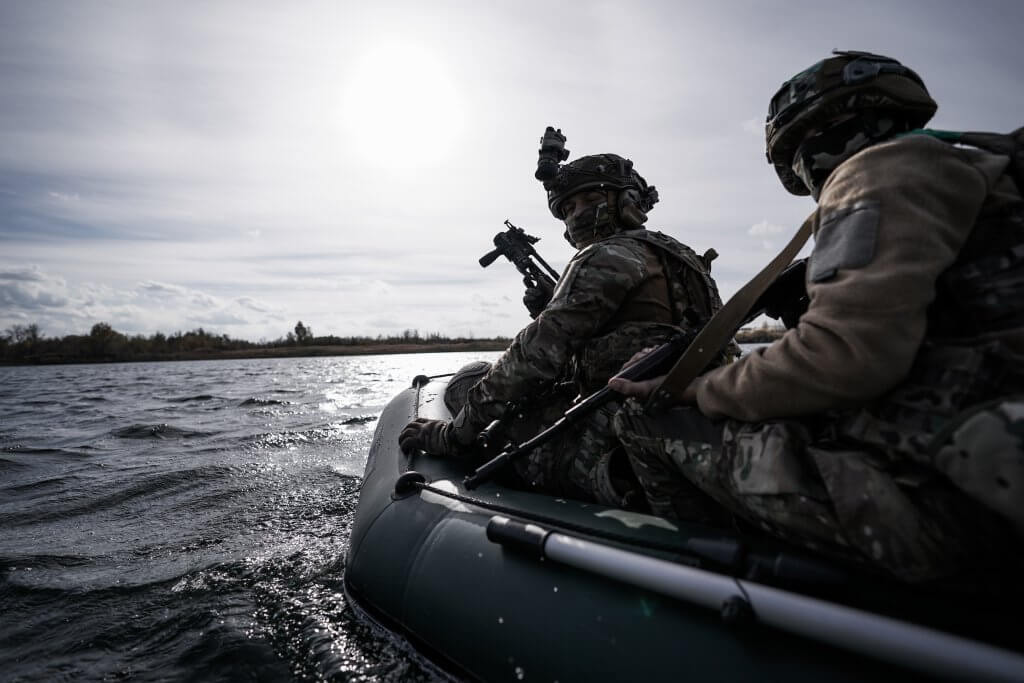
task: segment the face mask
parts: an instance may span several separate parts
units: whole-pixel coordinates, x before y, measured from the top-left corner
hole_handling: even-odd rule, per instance
[[[811,192],[816,201],[825,182],[834,169],[861,150],[892,135],[896,130],[894,122],[887,118],[871,121],[858,116],[838,123],[805,139],[797,149],[794,156],[792,170],[801,179]]]
[[[613,229],[607,202],[601,202],[582,214],[568,217],[565,221],[566,229],[565,236],[571,245],[577,248],[585,246],[599,238],[612,233]]]

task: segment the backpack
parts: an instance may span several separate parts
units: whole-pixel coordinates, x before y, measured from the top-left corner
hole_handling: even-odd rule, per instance
[[[1022,195],[1024,195],[1024,126],[1010,133],[1006,134],[983,132],[960,132],[931,129],[918,129],[907,134],[925,134],[951,143],[976,147],[997,154],[1009,157],[1011,161],[1006,171],[1013,179]]]

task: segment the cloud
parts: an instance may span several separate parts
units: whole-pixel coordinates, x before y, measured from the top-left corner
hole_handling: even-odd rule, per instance
[[[741,125],[742,129],[746,132],[760,137],[764,135],[765,129],[764,118],[754,117],[744,121]]]
[[[66,283],[62,279],[49,276],[33,265],[0,267],[0,305],[12,311],[16,310],[24,313],[66,306],[69,300]]]
[[[238,306],[260,313],[270,313],[275,311],[266,304],[250,297],[240,297],[234,300]]]
[[[748,229],[747,234],[756,239],[760,244],[762,249],[766,251],[773,251],[776,247],[776,242],[775,237],[787,231],[783,226],[770,222],[766,219],[755,224]]]
[[[176,285],[153,281],[144,281],[139,283],[139,289],[144,292],[159,296],[179,297],[186,296],[188,291],[186,288]]]
[[[20,266],[0,267],[0,282],[5,281],[33,281],[38,282],[45,281],[46,277],[42,274],[37,266],[33,265],[28,267]]]
[[[265,324],[277,328],[283,317],[277,307],[252,297],[222,297],[193,287],[153,280],[140,281],[125,288],[112,287],[103,283],[87,281],[70,284],[60,277],[53,276],[36,265],[22,266],[0,265],[0,327],[26,321],[37,322],[46,335],[53,336],[85,333],[95,322],[107,322],[120,331],[131,334],[150,334],[157,331],[168,333],[203,325],[215,325],[238,336],[247,336],[255,325]]]
[[[49,3],[5,4],[0,34],[0,249],[0,321],[38,321],[49,334],[86,331],[99,320],[144,333],[216,324],[234,336],[277,338],[301,319],[321,333],[362,334],[416,328],[453,334],[512,335],[526,322],[518,274],[504,261],[483,272],[477,263],[505,218],[543,239],[537,248],[556,269],[572,256],[534,178],[538,135],[552,123],[565,132],[573,156],[610,151],[630,157],[663,197],[648,223],[701,251],[713,246],[722,254],[713,271],[726,297],[810,211],[810,200],[785,194],[763,155],[763,118],[768,99],[783,80],[841,46],[890,53],[916,68],[941,104],[936,128],[1010,130],[1019,125],[1019,70],[1012,68],[1024,3],[995,1],[975,5],[933,0],[794,1],[782,23],[771,4],[739,0],[687,3],[641,0],[624,11],[616,4],[484,3],[438,0],[428,6],[403,0],[361,4],[313,0],[299,12],[281,3]],[[371,75],[373,47],[405,40],[422,48],[456,93],[463,111],[431,139],[373,125],[352,132],[348,114],[361,105],[348,86]],[[389,155],[356,140],[393,137],[409,147]],[[456,141],[442,153],[429,152],[441,137]],[[620,45],[626,35],[630,50],[590,49],[593,45]],[[408,112],[431,105],[409,101]],[[953,55],[948,44],[968,46]]]
[[[755,224],[748,230],[748,234],[752,236],[767,236],[780,234],[785,230],[782,226],[772,223],[765,219]]]

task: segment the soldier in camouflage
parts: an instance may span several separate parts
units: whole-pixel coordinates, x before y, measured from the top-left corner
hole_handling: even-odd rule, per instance
[[[565,238],[578,250],[563,272],[546,306],[534,309],[535,320],[518,333],[510,347],[493,365],[477,364],[460,370],[450,383],[444,399],[455,418],[450,422],[420,419],[409,424],[399,437],[404,452],[421,449],[433,455],[460,457],[475,465],[481,456],[474,447],[477,435],[495,420],[500,421],[501,441],[521,442],[550,425],[570,407],[575,397],[597,391],[644,343],[666,339],[680,327],[691,328],[704,324],[722,305],[710,269],[710,256],[702,257],[669,236],[642,228],[658,194],[635,170],[630,160],[610,153],[583,157],[562,166],[545,184],[550,212],[566,225]],[[517,484],[542,492],[615,505],[622,505],[631,488],[632,472],[621,450],[616,458],[610,420],[620,405],[613,401],[516,463]],[[535,305],[537,297],[527,294],[527,306]]]
[[[767,156],[790,193],[814,196],[818,207],[810,218],[815,241],[807,272],[809,308],[780,341],[694,379],[683,394],[691,403],[653,414],[631,399],[614,424],[656,514],[693,519],[695,490],[710,495],[722,509],[793,542],[865,563],[911,582],[1019,571],[1024,525],[1024,129],[1009,136],[920,130],[937,108],[918,75],[895,60],[865,53],[839,52],[786,82],[771,102],[767,125]],[[642,399],[654,385],[614,380],[613,388]]]

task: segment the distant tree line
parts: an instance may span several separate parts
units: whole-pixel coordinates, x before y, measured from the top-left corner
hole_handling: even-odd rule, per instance
[[[759,328],[742,328],[738,330],[735,336],[735,340],[739,343],[770,343],[782,337],[785,333],[786,329],[780,325],[769,325],[765,320]]]
[[[185,332],[179,331],[169,335],[159,332],[149,335],[127,335],[117,331],[105,322],[95,323],[87,335],[69,335],[62,337],[44,337],[37,324],[11,326],[0,337],[0,363],[64,363],[169,360],[209,357],[232,353],[292,347],[338,347],[455,344],[485,341],[509,341],[500,337],[486,340],[462,337],[447,337],[435,332],[422,337],[418,330],[408,329],[397,335],[357,336],[342,337],[333,335],[314,336],[311,328],[299,321],[293,330],[273,341],[250,342],[207,331],[201,328]]]

